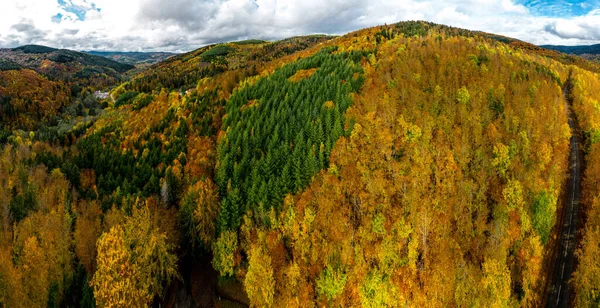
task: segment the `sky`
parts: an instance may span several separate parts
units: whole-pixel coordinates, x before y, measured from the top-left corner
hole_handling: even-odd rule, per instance
[[[575,45],[600,44],[600,0],[342,0],[0,0],[0,49],[28,44],[36,44],[76,50],[130,51],[165,51],[180,52],[189,51],[208,44],[252,38],[256,39],[275,40],[292,36],[317,33],[342,34],[367,27],[407,20],[425,20],[467,29],[484,31],[512,37],[536,44]]]

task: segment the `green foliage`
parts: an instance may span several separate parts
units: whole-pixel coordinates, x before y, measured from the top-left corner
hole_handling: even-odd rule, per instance
[[[457,102],[460,104],[468,104],[470,100],[470,96],[469,92],[467,88],[463,86],[463,87],[460,88],[457,93]]]
[[[241,215],[250,209],[265,213],[274,207],[278,207],[287,193],[300,191],[309,184],[313,175],[327,166],[331,149],[339,137],[344,134],[344,113],[351,103],[349,93],[358,91],[362,82],[361,78],[355,78],[354,74],[360,75],[363,69],[353,61],[361,58],[352,53],[331,54],[332,49],[319,51],[313,56],[287,65],[277,70],[269,77],[260,79],[256,84],[235,91],[227,103],[223,129],[227,134],[218,148],[219,160],[216,181],[223,197],[219,230],[235,229],[240,226]],[[312,68],[318,69],[309,77],[296,82],[291,82],[287,79],[298,71]],[[333,109],[322,106],[325,101],[333,101]]]
[[[503,116],[504,114],[504,101],[502,97],[496,97],[494,92],[494,88],[493,87],[489,89],[488,94],[488,101],[490,110],[494,112],[494,115],[498,118]]]
[[[385,233],[385,216],[381,215],[383,214],[379,214],[375,216],[372,223],[372,232],[378,235],[384,235]]]
[[[600,129],[595,129],[591,130],[587,133],[590,144],[595,144],[599,142],[600,142]]]
[[[401,22],[396,24],[395,28],[397,32],[404,34],[405,37],[419,36],[420,37],[424,36],[427,34],[431,24],[425,23],[418,21],[414,22],[410,21],[408,22]]]
[[[225,44],[221,44],[223,45],[218,45],[214,47],[203,53],[202,53],[201,57],[206,61],[210,61],[215,59],[217,57],[221,56],[225,56],[232,51],[231,47]]]
[[[232,276],[234,273],[235,258],[234,254],[237,249],[238,243],[237,233],[232,231],[226,231],[222,232],[217,240],[213,245],[213,251],[214,257],[212,263],[214,268],[219,272],[221,276]]]
[[[110,197],[118,188],[120,193],[103,201],[103,209],[109,209],[113,201],[120,205],[120,197],[131,194],[145,197],[158,194],[160,190],[160,179],[164,177],[167,187],[167,202],[173,206],[179,199],[182,187],[182,183],[167,167],[172,165],[173,161],[179,158],[181,163],[185,165],[185,161],[181,161],[180,155],[187,152],[187,135],[190,129],[186,121],[176,116],[174,109],[169,109],[165,117],[140,136],[138,141],[133,144],[139,155],[135,155],[132,148],[122,151],[120,147],[121,141],[113,136],[119,133],[121,129],[119,123],[109,125],[81,139],[77,143],[78,150],[75,156],[66,155],[65,160],[71,160],[80,169],[93,169],[95,173],[99,198]],[[196,116],[191,129],[209,134],[215,130],[210,128],[214,107],[217,102],[212,102],[215,93],[211,92],[200,98],[205,105],[196,104],[194,100],[187,105]],[[143,104],[152,95],[140,94],[133,99],[134,105]],[[167,135],[169,142],[164,144],[159,137],[158,133]],[[177,122],[181,123],[176,131],[169,129]],[[200,108],[204,113],[196,112]]]
[[[64,54],[57,54],[55,55],[50,57],[49,59],[55,62],[60,63],[66,63],[73,62],[75,59],[71,56]]]
[[[22,68],[19,64],[14,62],[7,59],[2,59],[4,58],[0,59],[0,71],[17,70],[21,69]]]
[[[554,195],[544,190],[535,197],[534,202],[532,209],[532,226],[537,232],[540,236],[541,240],[544,245],[547,243],[551,229],[553,225],[554,214],[556,209],[556,204],[557,200]]]
[[[503,36],[495,35],[490,35],[489,37],[493,40],[506,44],[510,44],[511,40],[512,39]]]
[[[198,192],[190,189],[182,199],[180,207],[178,214],[179,226],[182,231],[183,239],[182,243],[184,244],[186,249],[192,251],[201,245],[201,241],[197,235],[196,229],[196,225],[194,219],[194,212],[197,206],[196,201],[198,197]]]
[[[142,94],[137,95],[133,101],[133,110],[140,110],[145,107],[149,105],[153,100],[154,96],[150,94],[146,94],[142,93]]]
[[[206,46],[188,53],[170,57],[148,70],[133,78],[127,86],[127,90],[149,93],[155,91],[159,91],[163,88],[186,90],[196,87],[203,79],[217,76],[228,71],[235,71],[232,81],[233,85],[247,77],[258,75],[257,65],[273,59],[279,58],[328,40],[332,37],[325,36],[304,36],[291,38],[271,43],[266,42],[262,44],[236,44],[235,49],[229,44]],[[228,92],[232,89],[223,89]]]
[[[125,92],[123,93],[116,99],[114,104],[115,108],[117,108],[124,105],[131,104],[136,96],[140,93],[133,91],[128,91],[130,92]]]
[[[378,271],[376,271],[369,274],[367,278],[364,282],[360,291],[361,307],[390,307],[398,305],[398,300],[396,297],[396,288],[390,280],[384,275]]]
[[[269,42],[267,41],[256,39],[250,39],[248,40],[244,40],[240,41],[232,42],[232,44],[241,45],[251,45],[267,43]]]
[[[329,301],[336,299],[344,290],[347,280],[347,275],[340,269],[334,269],[328,265],[325,270],[320,273],[316,280],[316,289],[317,293],[321,296],[325,296]]]
[[[35,210],[37,206],[36,190],[34,186],[26,182],[24,182],[25,188],[22,193],[18,193],[14,195],[10,202],[9,207],[11,213],[16,222],[20,221],[26,217],[30,211]]]
[[[194,127],[193,128],[199,136],[211,136],[215,134],[220,127],[213,127],[213,116],[217,115],[220,117],[222,112],[222,108],[225,104],[225,100],[218,98],[218,90],[213,91],[206,91],[201,95],[192,95],[187,102],[186,106],[191,112],[192,123]]]
[[[9,130],[5,130],[4,127],[0,127],[0,144],[3,144],[7,142],[8,138],[12,135],[12,131]]]
[[[57,49],[49,47],[38,45],[26,45],[18,47],[12,49],[16,51],[21,51],[25,53],[50,53],[56,51]]]

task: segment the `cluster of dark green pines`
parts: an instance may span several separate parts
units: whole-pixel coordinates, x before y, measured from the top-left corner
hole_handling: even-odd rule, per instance
[[[227,102],[226,113],[222,129],[227,133],[219,144],[216,179],[222,198],[218,227],[220,231],[238,228],[243,214],[251,210],[259,222],[268,223],[268,214],[272,208],[278,210],[286,194],[300,191],[309,184],[312,178],[318,171],[327,167],[331,150],[337,140],[346,133],[344,129],[344,113],[352,102],[350,93],[358,91],[363,81],[360,60],[365,56],[365,52],[334,53],[335,48],[325,48],[314,55],[279,68],[270,76],[259,80],[254,84],[235,91]],[[299,70],[317,69],[310,76],[299,80],[289,80]]]

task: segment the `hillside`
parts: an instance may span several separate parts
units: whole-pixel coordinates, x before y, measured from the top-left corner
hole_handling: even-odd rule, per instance
[[[600,43],[595,45],[581,46],[572,46],[550,45],[544,45],[540,46],[540,47],[561,52],[566,54],[570,54],[577,55],[583,58],[590,60],[596,60],[596,61],[600,60]]]
[[[101,56],[113,60],[117,62],[131,65],[150,64],[155,64],[165,60],[170,57],[176,55],[175,53],[163,52],[122,52],[100,51],[84,51],[84,52],[92,55]]]
[[[32,130],[40,125],[58,121],[57,118],[64,118],[61,114],[65,112],[66,108],[77,105],[71,109],[91,109],[98,104],[90,102],[94,98],[90,95],[94,91],[110,87],[122,81],[123,74],[134,67],[133,66],[116,62],[102,57],[67,50],[35,45],[27,45],[11,49],[0,49],[0,106],[4,112],[0,116],[0,124],[10,128],[20,128]],[[83,103],[86,99],[85,108]]]
[[[56,49],[44,46],[32,45],[28,45],[10,49],[0,49],[0,58],[18,64],[23,67],[31,69],[51,79],[56,79],[64,81],[75,81],[81,79],[85,79],[89,80],[93,77],[101,77],[105,79],[109,82],[114,82],[120,79],[119,74],[123,73],[133,68],[133,66],[121,63],[102,57],[74,51],[62,49]],[[98,82],[94,80],[94,85]]]
[[[563,53],[570,54],[580,55],[587,54],[600,54],[600,44],[595,44],[597,45],[579,46],[572,46],[550,45],[545,45],[539,46],[548,49],[555,50]]]
[[[264,63],[309,47],[333,38],[326,36],[304,36],[291,38],[273,43],[256,40],[252,40],[207,46],[191,52],[174,56],[143,71],[121,86],[123,89],[141,92],[151,92],[162,88],[186,90],[196,87],[198,82],[205,78],[210,78],[227,72],[231,72],[237,75],[226,90],[230,92],[235,84],[245,77],[239,74],[250,75],[256,74],[255,68],[257,64]]]
[[[567,122],[571,107],[581,127],[586,153],[595,153],[600,129],[597,119],[598,64],[505,37],[422,22],[405,22],[365,29],[337,37],[305,36],[274,42],[254,40],[211,45],[158,62],[112,89],[112,100],[100,115],[59,134],[52,143],[41,133],[0,132],[3,146],[0,164],[0,278],[0,302],[8,306],[97,306],[197,305],[201,307],[405,306],[428,307],[466,306],[479,307],[543,306],[546,299],[559,216],[569,165],[569,140],[575,132]],[[578,268],[573,285],[584,307],[598,298],[593,288],[597,271]],[[592,264],[597,255],[595,223],[588,223],[580,256]],[[591,172],[584,185],[590,192],[582,200],[596,222],[594,178]],[[49,55],[57,50],[29,47],[12,53],[42,52]],[[3,72],[28,77],[39,73],[25,68]],[[36,88],[59,89],[49,77]],[[7,57],[6,67],[27,65]]]

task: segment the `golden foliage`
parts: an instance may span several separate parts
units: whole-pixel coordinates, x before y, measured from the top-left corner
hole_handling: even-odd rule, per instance
[[[276,222],[271,222],[271,232],[276,232],[288,253],[282,264],[271,261],[275,282],[274,305],[306,306],[315,305],[351,306],[361,302],[393,306],[405,303],[416,306],[491,306],[538,305],[541,301],[539,289],[544,248],[531,226],[533,197],[541,191],[555,192],[562,184],[568,156],[568,136],[564,130],[567,118],[556,74],[562,74],[569,68],[550,59],[516,51],[501,43],[480,37],[468,38],[431,31],[423,37],[396,37],[378,46],[377,55],[362,63],[366,74],[363,87],[346,115],[354,124],[350,136],[340,138],[332,151],[328,170],[318,174],[304,192],[287,198]],[[378,44],[371,39],[384,27],[364,30],[329,42],[343,50],[369,49]],[[245,231],[239,247],[249,254],[262,246],[258,228],[246,219]],[[327,280],[327,269],[342,269],[347,278],[344,288],[338,288],[334,278]],[[238,267],[231,247],[228,268]],[[267,247],[266,255],[274,256],[278,246]],[[513,292],[515,285],[524,290],[523,297]],[[317,296],[326,289],[336,296]],[[383,289],[388,293],[373,292]]]
[[[244,285],[252,306],[257,307],[269,307],[273,306],[274,295],[275,291],[275,281],[273,275],[273,270],[271,258],[263,248],[259,244],[255,244],[250,250],[248,270],[244,281]]]
[[[83,265],[90,276],[93,275],[96,264],[96,243],[102,232],[101,216],[102,212],[98,204],[95,202],[85,203],[87,202],[80,202],[78,210],[78,216],[76,220],[74,234],[75,248],[75,252],[78,258]]]
[[[152,215],[147,205],[140,208],[135,207],[131,217],[127,217],[124,223],[112,227],[109,232],[103,234],[98,241],[97,248],[97,269],[91,284],[94,290],[94,295],[99,305],[106,307],[116,307],[129,306],[136,307],[148,305],[154,296],[160,294],[164,282],[168,282],[177,277],[176,264],[176,257],[172,252],[173,247],[168,243],[166,234],[160,231],[152,222]]]

